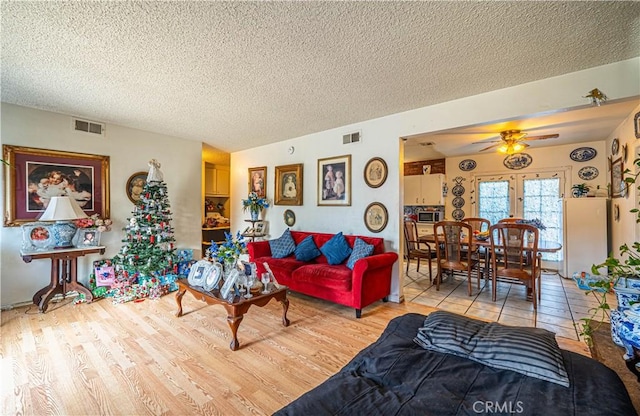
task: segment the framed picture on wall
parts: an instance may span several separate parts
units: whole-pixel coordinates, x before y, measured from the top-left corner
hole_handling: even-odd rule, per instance
[[[274,205],[303,205],[303,164],[291,164],[293,165],[275,166],[275,192]]]
[[[386,162],[382,158],[376,157],[369,160],[365,166],[364,172],[364,176],[365,182],[369,187],[373,188],[377,188],[383,185],[387,178],[388,170]],[[430,168],[432,166],[426,165]]]
[[[266,188],[267,170],[267,166],[261,167],[248,168],[249,183],[249,192],[255,192],[261,198],[266,198]]]
[[[109,196],[109,156],[95,155],[8,145],[3,145],[3,159],[9,164],[5,166],[5,226],[15,226],[35,220],[46,210],[51,197],[66,195],[73,198],[88,216],[95,214],[107,219],[110,215]]]
[[[130,176],[127,182],[125,191],[130,201],[135,204],[137,202],[141,199],[141,195],[145,186],[148,173],[143,171],[137,172]]]
[[[619,158],[612,162],[611,167],[611,198],[617,198],[626,196],[627,192],[627,183],[623,180],[624,165],[623,158]]]
[[[351,155],[345,155],[330,158],[318,159],[318,182],[317,186],[318,190],[318,206],[351,206]]]

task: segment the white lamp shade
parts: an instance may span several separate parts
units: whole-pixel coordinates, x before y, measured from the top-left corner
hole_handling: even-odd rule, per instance
[[[51,198],[45,211],[39,219],[42,221],[58,221],[71,220],[83,218],[87,218],[86,214],[73,198],[71,198],[64,196],[56,196]]]

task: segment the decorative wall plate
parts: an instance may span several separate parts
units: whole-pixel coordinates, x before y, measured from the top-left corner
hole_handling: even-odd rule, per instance
[[[570,154],[570,158],[574,161],[579,162],[583,162],[588,161],[592,159],[597,155],[597,151],[593,148],[589,147],[581,147],[573,150]]]
[[[580,179],[587,180],[592,180],[596,178],[599,174],[599,173],[598,169],[592,166],[582,167],[578,172],[578,175]]]
[[[466,160],[462,160],[459,164],[459,169],[463,171],[470,171],[476,168],[477,164],[476,161],[469,159],[464,159]]]
[[[614,138],[612,142],[612,146],[611,151],[613,155],[617,155],[619,151],[619,140],[618,138]]]
[[[464,198],[460,197],[455,197],[452,201],[452,205],[456,208],[460,208],[464,206],[465,202]]]
[[[617,222],[619,222],[620,216],[619,206],[620,205],[616,204],[614,206],[614,220]]]
[[[452,194],[457,197],[463,195],[465,192],[465,188],[461,185],[455,185],[452,189]]]
[[[454,220],[458,221],[462,220],[465,216],[465,214],[463,210],[461,209],[455,209],[452,213],[452,218],[453,216]]]
[[[519,170],[527,167],[531,164],[533,159],[529,154],[523,153],[517,153],[506,157],[503,162],[504,166],[510,169],[515,170]]]

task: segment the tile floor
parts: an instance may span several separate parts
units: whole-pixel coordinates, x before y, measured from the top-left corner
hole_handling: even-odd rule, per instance
[[[584,341],[579,334],[581,329],[581,318],[592,316],[588,310],[598,305],[594,294],[585,295],[585,292],[578,288],[573,280],[561,278],[556,272],[543,272],[542,280],[541,300],[538,305],[537,313],[533,308],[532,302],[526,300],[524,285],[498,282],[497,299],[494,303],[491,298],[491,282],[482,280],[480,290],[477,289],[476,278],[472,275],[472,296],[468,296],[466,276],[445,277],[439,291],[430,283],[427,266],[422,261],[420,271],[416,272],[416,261],[411,261],[408,275],[404,275],[404,291],[405,301],[412,302],[510,325],[539,327],[555,332],[558,336],[576,341]],[[435,267],[433,273],[434,278],[436,274]],[[607,315],[604,320],[609,320]]]

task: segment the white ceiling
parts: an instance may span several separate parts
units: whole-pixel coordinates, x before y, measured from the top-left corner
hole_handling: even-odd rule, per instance
[[[1,1],[1,101],[202,141],[224,151],[236,151],[357,122],[636,57],[640,50],[640,2],[524,2],[360,2],[87,2],[47,2]],[[489,125],[473,129],[473,142],[500,131],[502,127]],[[526,119],[517,125],[538,135],[544,131],[539,123],[528,125]],[[561,118],[547,120],[558,133],[563,123]],[[440,151],[456,154],[446,144]]]

